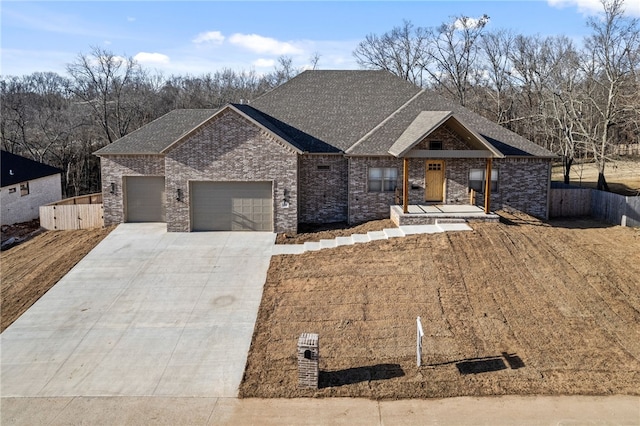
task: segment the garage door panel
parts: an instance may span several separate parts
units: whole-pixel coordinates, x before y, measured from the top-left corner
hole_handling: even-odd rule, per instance
[[[125,183],[126,196],[125,200],[126,222],[165,222],[165,181],[164,177],[158,176],[126,176]]]
[[[199,231],[219,230],[224,231],[273,231],[273,209],[272,186],[271,182],[191,182],[191,198],[192,230]]]

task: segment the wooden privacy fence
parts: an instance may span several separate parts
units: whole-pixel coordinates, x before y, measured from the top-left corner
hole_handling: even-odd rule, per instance
[[[555,183],[551,187],[549,217],[590,216],[617,225],[636,227],[640,227],[640,197],[630,197],[608,192],[587,188],[573,187]]]
[[[550,194],[550,200],[549,217],[556,217],[587,216],[591,214],[591,189],[587,188],[577,188],[573,187],[559,188],[552,187]]]
[[[40,207],[40,225],[44,228],[50,230],[69,230],[98,228],[104,226],[102,197],[102,193],[98,193],[66,199]]]

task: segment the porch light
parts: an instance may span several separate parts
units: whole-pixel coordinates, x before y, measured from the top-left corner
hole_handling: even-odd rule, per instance
[[[289,190],[285,189],[284,191],[284,195],[281,206],[283,208],[288,208],[289,206],[289,199],[290,197]]]
[[[111,182],[110,185],[110,192],[111,194],[115,194],[116,192],[116,184],[115,182]]]
[[[180,202],[183,201],[183,193],[182,189],[178,188],[176,191],[176,200]]]

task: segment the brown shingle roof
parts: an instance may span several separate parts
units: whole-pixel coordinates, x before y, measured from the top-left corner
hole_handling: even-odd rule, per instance
[[[170,112],[95,152],[96,155],[117,154],[159,154],[162,150],[199,125],[215,114],[217,110],[209,109],[178,109]]]
[[[389,149],[422,113],[432,111],[450,111],[461,121],[505,156],[519,156],[556,157],[553,153],[455,103],[420,88],[385,71],[306,71],[253,101],[248,105],[232,105],[238,110],[300,151],[320,153],[345,152],[350,155],[389,155]],[[96,152],[97,155],[118,154],[157,154],[213,116],[218,110],[175,110]]]
[[[332,147],[334,151],[345,151],[353,144],[404,104],[421,89],[385,71],[305,71],[279,87],[251,102],[251,106],[301,132],[301,143],[308,144],[308,151],[326,152],[328,147]],[[313,148],[321,140],[323,149],[318,151]]]
[[[553,153],[491,121],[455,103],[445,99],[438,95],[425,91],[419,95],[364,140],[347,152],[353,155],[386,155],[393,144],[423,111],[450,111],[468,127],[481,136],[505,156],[517,156],[556,157]]]

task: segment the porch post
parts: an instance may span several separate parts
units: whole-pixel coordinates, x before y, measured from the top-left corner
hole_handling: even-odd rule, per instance
[[[405,158],[403,158],[403,213],[406,214],[408,213],[408,179],[409,169],[408,160],[405,156]]]
[[[492,163],[492,159],[490,156],[486,161],[485,181],[484,208],[485,214],[490,214],[490,207],[491,185]]]

